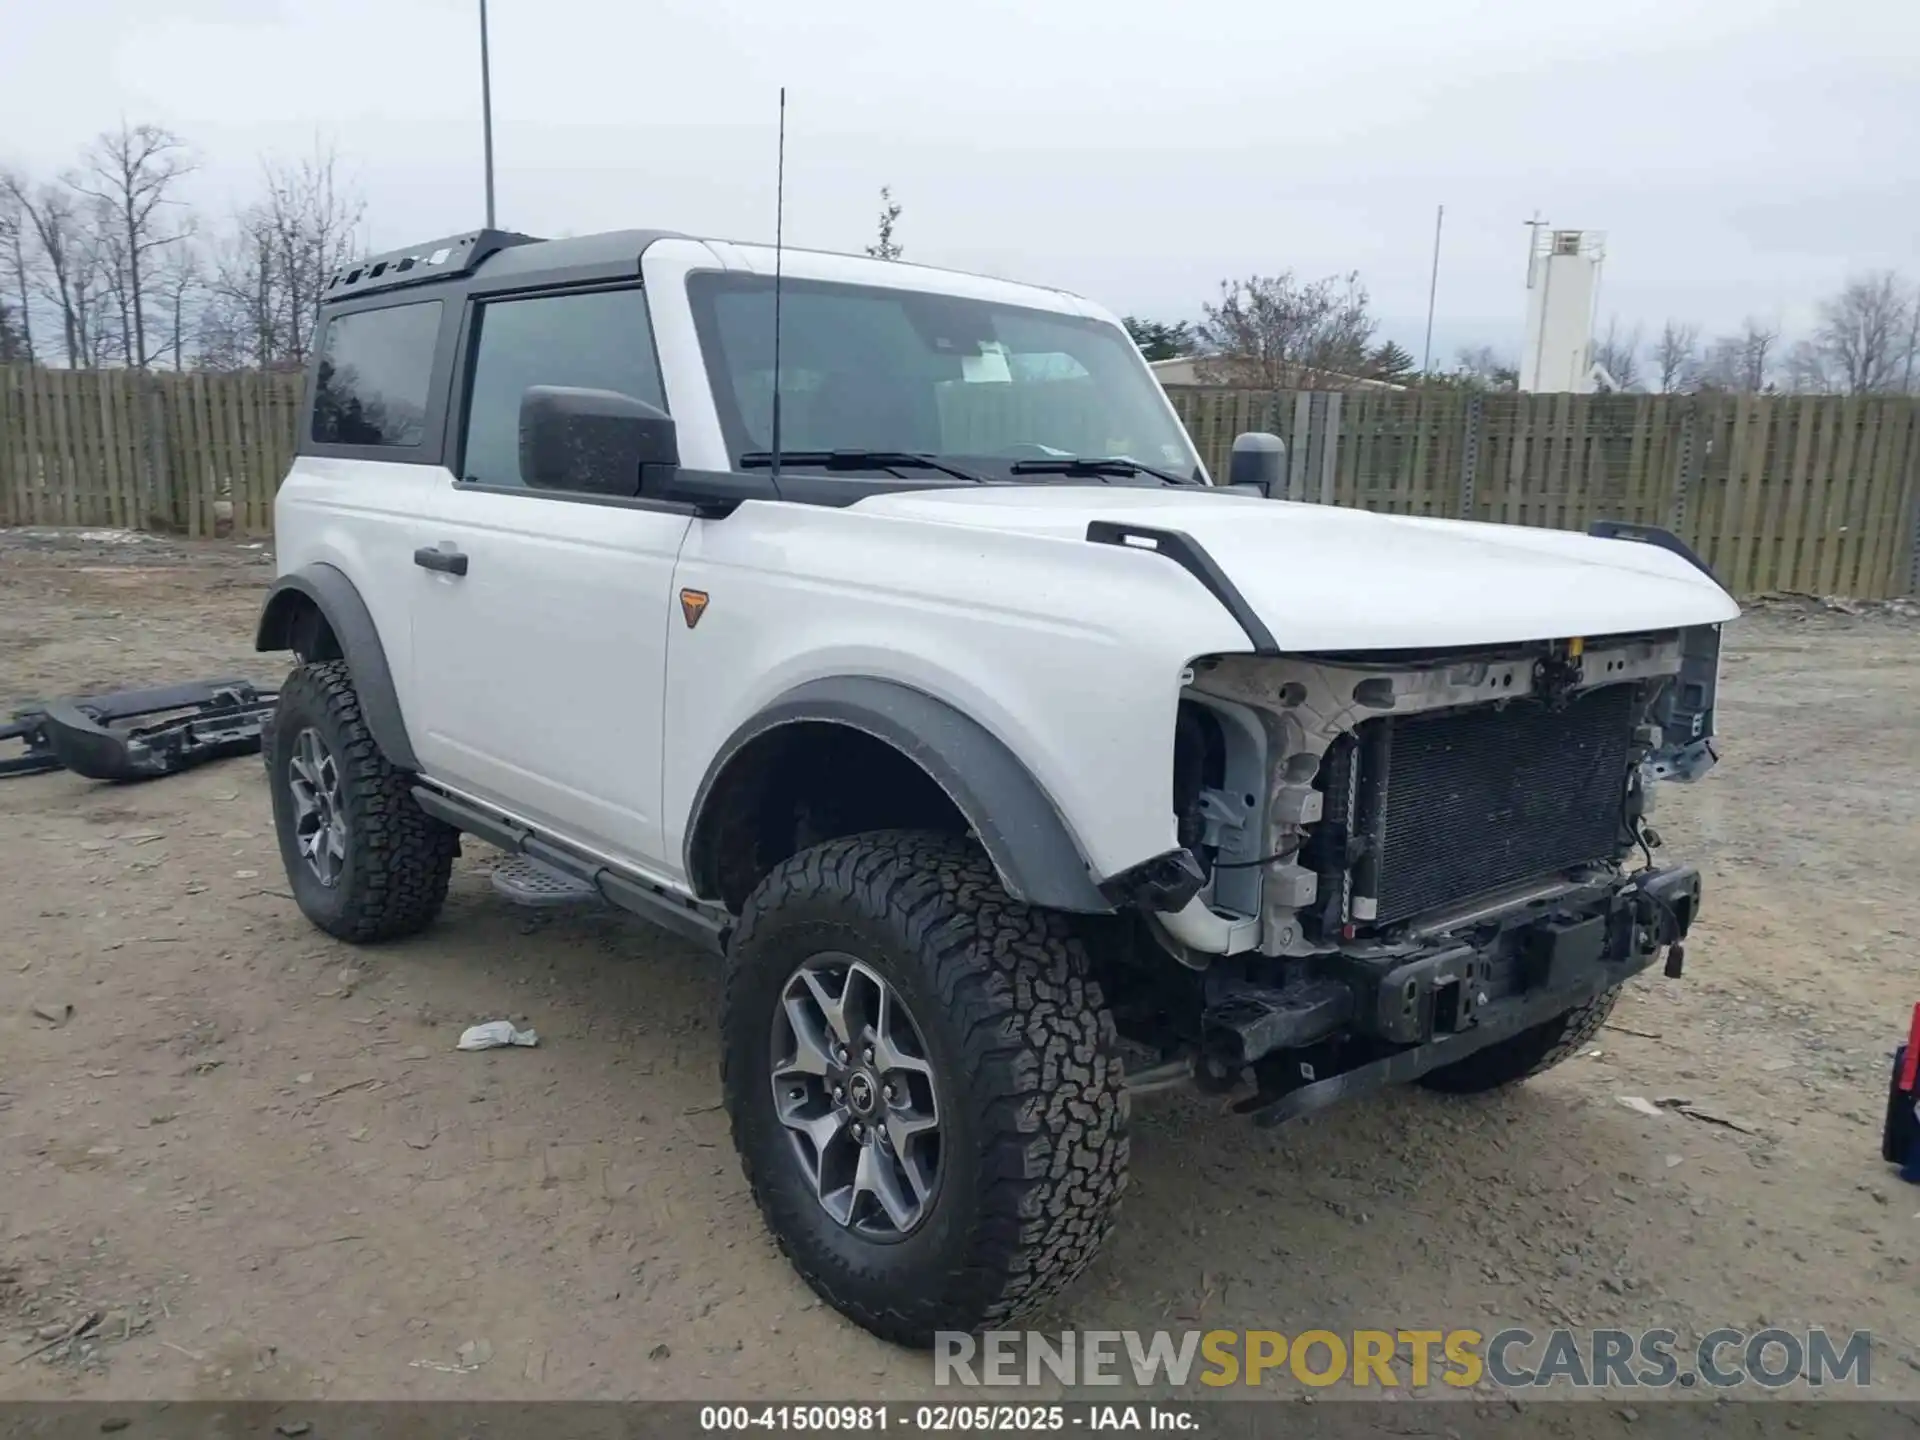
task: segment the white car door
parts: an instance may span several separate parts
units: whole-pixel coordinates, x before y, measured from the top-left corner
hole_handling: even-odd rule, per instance
[[[497,806],[590,851],[649,872],[660,872],[662,682],[674,563],[690,522],[684,511],[646,501],[528,488],[521,479],[518,446],[519,400],[530,385],[563,385],[615,391],[665,407],[643,290],[628,286],[552,292],[478,302],[470,318],[463,403],[455,405],[459,481],[445,485],[427,553],[415,558],[414,653],[421,717],[412,737],[427,775],[457,791]]]
[[[281,575],[292,575],[320,563],[342,572],[368,607],[404,714],[413,716],[416,706],[412,654],[413,551],[426,538],[422,525],[453,476],[441,465],[444,406],[434,371],[459,324],[459,299],[378,296],[334,308],[318,337],[319,362],[297,457],[276,496],[275,549]]]

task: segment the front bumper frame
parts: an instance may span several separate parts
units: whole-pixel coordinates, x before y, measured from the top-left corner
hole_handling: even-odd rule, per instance
[[[1378,1088],[1412,1080],[1566,1013],[1649,968],[1667,948],[1683,941],[1699,911],[1702,878],[1693,866],[1674,866],[1626,876],[1573,903],[1558,901],[1550,909],[1389,965],[1335,957],[1315,988],[1334,982],[1353,997],[1343,1032],[1264,1057],[1254,1066],[1262,1089],[1239,1106],[1261,1126],[1275,1125]],[[1326,1059],[1359,1051],[1358,1061],[1325,1075]]]

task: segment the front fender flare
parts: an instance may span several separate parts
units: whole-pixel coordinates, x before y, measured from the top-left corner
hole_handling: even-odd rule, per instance
[[[975,833],[1011,897],[1034,906],[1078,913],[1112,913],[1114,906],[1101,891],[1078,844],[1053,801],[1016,755],[983,726],[946,702],[905,685],[872,677],[836,677],[809,682],[786,692],[738,728],[713,758],[697,790],[685,844],[685,868],[698,893],[713,893],[708,841],[716,818],[711,801],[732,762],[756,739],[785,725],[823,722],[850,727],[890,746],[919,767],[954,803]]]
[[[361,711],[372,737],[387,760],[398,769],[417,772],[420,767],[409,737],[380,634],[362,596],[345,573],[331,564],[317,561],[279,578],[270,591],[262,610],[255,641],[256,651],[269,652],[295,649],[298,618],[309,603],[322,616],[351,672]]]

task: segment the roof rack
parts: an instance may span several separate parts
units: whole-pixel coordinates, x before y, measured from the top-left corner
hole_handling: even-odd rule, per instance
[[[357,261],[331,275],[319,298],[322,304],[410,285],[468,275],[487,257],[509,247],[539,242],[541,237],[483,228],[470,233],[427,242]]]

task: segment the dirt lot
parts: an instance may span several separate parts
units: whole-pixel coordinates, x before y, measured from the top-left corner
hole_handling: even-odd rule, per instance
[[[355,952],[307,927],[283,889],[259,762],[248,758],[134,789],[52,775],[0,783],[0,1396],[345,1398],[911,1396],[929,1387],[929,1363],[871,1339],[814,1302],[763,1237],[717,1110],[716,971],[693,953],[617,915],[518,912],[492,896],[486,847],[469,843],[444,920],[412,943]],[[1881,1393],[1920,1396],[1920,1197],[1877,1159],[1887,1055],[1920,991],[1920,623],[1898,615],[1847,616],[1816,606],[1761,609],[1740,626],[1725,673],[1725,763],[1702,785],[1661,795],[1668,849],[1709,873],[1708,907],[1684,980],[1637,982],[1595,1051],[1509,1096],[1475,1103],[1397,1092],[1266,1134],[1197,1097],[1156,1097],[1136,1103],[1133,1180],[1118,1241],[1043,1323],[1048,1327],[1671,1326],[1691,1337],[1722,1325],[1871,1328]],[[270,558],[264,550],[0,534],[0,701],[233,672],[275,682],[278,662],[248,649]],[[533,1023],[541,1047],[467,1055],[451,1047],[465,1024],[502,1015]],[[1680,1095],[1732,1123],[1635,1112],[1619,1098]]]

